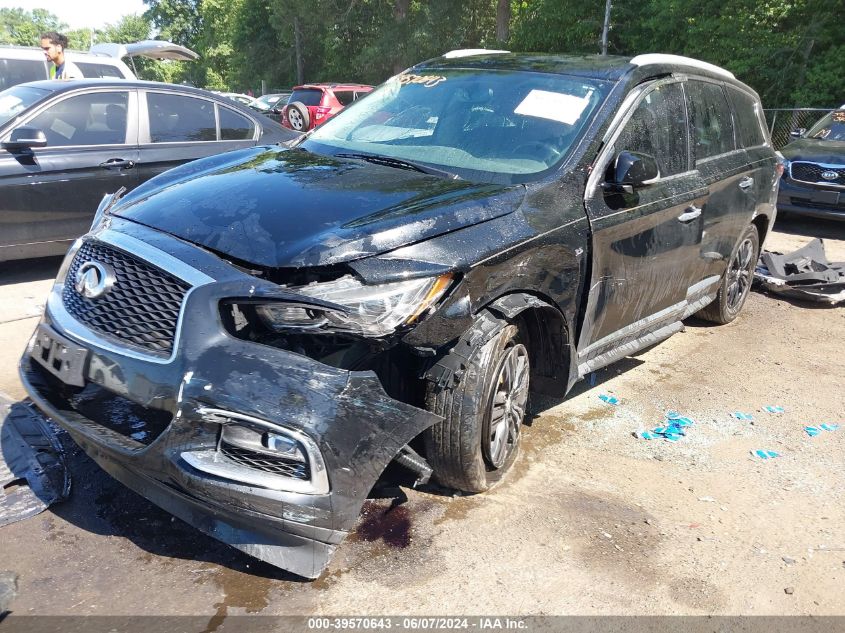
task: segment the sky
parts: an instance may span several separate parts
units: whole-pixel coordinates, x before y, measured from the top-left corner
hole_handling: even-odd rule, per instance
[[[90,28],[101,28],[106,24],[112,24],[118,22],[123,16],[136,13],[143,13],[146,8],[142,0],[54,0],[50,2],[39,0],[0,0],[0,8],[22,8],[28,11],[38,8],[43,8],[54,14],[71,29]]]

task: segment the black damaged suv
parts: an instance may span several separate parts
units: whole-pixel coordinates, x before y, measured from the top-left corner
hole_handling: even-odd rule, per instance
[[[672,335],[693,313],[720,324],[734,320],[747,297],[758,252],[775,216],[776,158],[767,136],[757,95],[725,70],[694,60],[657,54],[628,58],[457,52],[410,68],[355,103],[290,149],[259,147],[203,159],[164,173],[124,196],[104,199],[92,230],[69,251],[39,326],[21,362],[21,375],[33,400],[114,477],[199,529],[245,552],[303,576],[317,577],[355,521],[372,486],[393,460],[445,486],[475,493],[489,489],[514,463],[530,390],[561,396],[583,375]]]

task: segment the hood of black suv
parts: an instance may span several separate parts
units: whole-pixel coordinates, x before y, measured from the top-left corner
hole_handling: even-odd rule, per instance
[[[474,183],[358,161],[328,157],[303,151],[263,147],[197,161],[162,174],[133,191],[114,208],[113,213],[245,262],[268,267],[298,267],[334,264],[374,255],[516,211],[524,197],[524,187]]]
[[[802,138],[794,141],[785,146],[781,151],[785,157],[791,161],[805,161],[828,164],[845,165],[845,141],[832,141],[816,139]]]

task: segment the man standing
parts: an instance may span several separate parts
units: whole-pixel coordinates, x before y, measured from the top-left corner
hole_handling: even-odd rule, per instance
[[[54,65],[50,70],[50,76],[54,79],[76,79],[83,78],[83,74],[76,65],[65,59],[65,49],[68,44],[68,39],[65,35],[54,32],[48,32],[41,35],[41,47],[47,57]]]

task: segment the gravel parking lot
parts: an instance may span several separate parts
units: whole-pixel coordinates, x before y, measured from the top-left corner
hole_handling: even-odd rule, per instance
[[[414,490],[404,486],[387,489],[366,505],[357,533],[340,547],[326,574],[314,583],[297,579],[205,537],[114,482],[68,441],[74,489],[71,498],[35,517],[0,529],[0,567],[19,574],[19,593],[11,608],[15,614],[189,614],[209,616],[209,626],[233,614],[733,614],[845,614],[841,591],[845,583],[845,421],[841,391],[845,374],[845,309],[794,303],[754,292],[737,322],[719,328],[691,319],[682,334],[595,374],[595,380],[580,383],[566,400],[533,402],[535,415],[514,471],[490,493],[471,497],[452,496],[439,489]],[[0,272],[0,391],[16,401],[24,396],[16,375],[16,361],[35,325],[59,261],[7,263]],[[786,252],[822,234],[831,260],[845,260],[845,223],[782,222],[766,247]],[[695,421],[680,442],[636,439],[634,432],[659,426],[671,409]],[[802,427],[822,423],[841,424],[841,429],[810,438]],[[781,457],[765,461],[751,455],[753,449],[775,450]],[[613,407],[598,398],[600,394],[615,395],[621,402]],[[783,414],[765,414],[764,405],[782,405]],[[735,410],[753,415],[751,422],[730,417]]]

